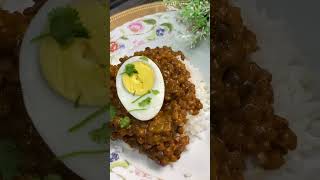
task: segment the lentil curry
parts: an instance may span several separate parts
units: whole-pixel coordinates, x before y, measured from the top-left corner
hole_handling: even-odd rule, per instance
[[[152,119],[148,121],[141,121],[134,119],[122,105],[117,95],[116,86],[116,75],[121,65],[131,57],[125,57],[120,59],[121,63],[117,65],[110,66],[110,78],[111,76],[110,87],[111,91],[110,95],[111,103],[117,110],[117,114],[112,120],[111,124],[113,128],[112,137],[113,140],[120,139],[127,143],[131,146],[137,148],[141,152],[146,154],[147,156],[161,165],[165,165],[177,161],[189,142],[189,138],[185,131],[184,126],[187,121],[187,114],[197,115],[202,108],[200,100],[196,98],[195,89],[195,85],[189,81],[190,75],[184,64],[180,59],[184,60],[184,56],[181,51],[175,52],[170,47],[154,48],[156,49],[147,48],[143,51],[134,53],[134,56],[144,56],[153,60],[157,65],[162,73],[166,87],[164,101],[163,105],[159,113]],[[121,128],[120,119],[126,116],[131,118],[130,127],[125,128]]]
[[[213,119],[213,127],[214,135],[212,143],[213,152],[214,152],[212,169],[214,173],[214,179],[221,180],[244,180],[245,160],[249,157],[253,157],[256,161],[258,165],[265,169],[277,169],[285,163],[284,156],[291,150],[295,150],[297,143],[297,138],[294,132],[290,128],[287,120],[274,114],[273,103],[273,89],[271,84],[272,76],[269,72],[260,67],[254,62],[250,60],[250,54],[258,50],[256,35],[244,26],[240,13],[240,9],[229,4],[228,0],[214,0],[211,15],[213,18],[213,31],[211,39],[211,51],[213,55],[212,70],[212,106],[214,114]]]

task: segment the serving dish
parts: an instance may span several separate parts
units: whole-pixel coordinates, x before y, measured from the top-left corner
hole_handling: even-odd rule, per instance
[[[178,37],[179,33],[184,33],[184,27],[177,19],[177,12],[166,10],[166,7],[161,3],[152,3],[127,10],[111,17],[110,22],[110,40],[110,58],[111,64],[115,64],[119,63],[119,58],[132,55],[135,52],[143,50],[147,47],[152,48],[166,46],[172,47],[173,50],[181,50],[187,58],[186,63],[190,65],[197,72],[196,77],[197,81],[204,84],[205,88],[209,89],[210,75],[210,61],[209,40],[204,40],[196,49],[190,49],[183,40]],[[205,120],[199,123],[199,133],[191,141],[187,148],[186,152],[182,153],[181,158],[176,162],[170,165],[163,167],[157,164],[142,154],[140,154],[134,149],[119,141],[111,141],[110,157],[111,165],[111,179],[184,179],[188,178],[193,179],[210,179],[210,146],[209,129],[203,126],[209,126],[210,115],[208,111],[203,116]],[[209,100],[209,94],[207,94],[206,99]],[[206,110],[210,110],[207,105]]]

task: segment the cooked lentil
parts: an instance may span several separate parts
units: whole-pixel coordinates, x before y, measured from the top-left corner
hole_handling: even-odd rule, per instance
[[[177,161],[189,142],[189,138],[184,129],[184,126],[188,120],[187,118],[187,114],[197,115],[202,108],[202,105],[199,99],[197,99],[195,92],[195,85],[189,82],[190,74],[182,60],[186,59],[181,51],[175,52],[169,47],[165,46],[161,48],[158,47],[154,49],[147,48],[143,51],[134,53],[134,56],[145,56],[153,60],[157,65],[161,71],[165,82],[165,94],[164,103],[159,113],[152,119],[148,121],[140,121],[133,118],[122,105],[117,95],[116,88],[116,75],[121,65],[131,57],[125,57],[120,59],[121,63],[110,67],[110,74],[111,80],[110,85],[111,91],[110,95],[111,103],[117,108],[117,114],[113,119],[111,124],[113,128],[112,139],[121,139],[131,146],[140,149],[138,150],[161,165],[165,165]],[[119,123],[120,117],[128,116],[132,119],[130,127],[126,128],[121,128]]]

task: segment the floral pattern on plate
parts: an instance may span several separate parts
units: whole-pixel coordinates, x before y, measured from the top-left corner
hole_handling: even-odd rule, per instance
[[[164,45],[169,43],[168,40],[169,39],[177,34],[182,32],[177,31],[179,24],[176,20],[176,12],[172,11],[171,12],[159,13],[152,15],[146,16],[142,18],[127,23],[115,29],[111,32],[110,51],[111,63],[116,63],[118,58],[125,56],[128,52],[132,52],[133,49],[139,49],[143,50],[143,47],[146,47],[146,45],[155,44],[160,44]]]

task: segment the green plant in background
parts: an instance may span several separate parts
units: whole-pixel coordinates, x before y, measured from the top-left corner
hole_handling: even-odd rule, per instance
[[[209,0],[163,0],[166,6],[171,7],[172,7],[178,10],[179,14],[179,19],[186,25],[188,30],[191,34],[190,36],[186,35],[185,34],[183,38],[187,38],[191,43],[191,47],[195,47],[200,41],[209,37],[210,33],[210,4]]]

